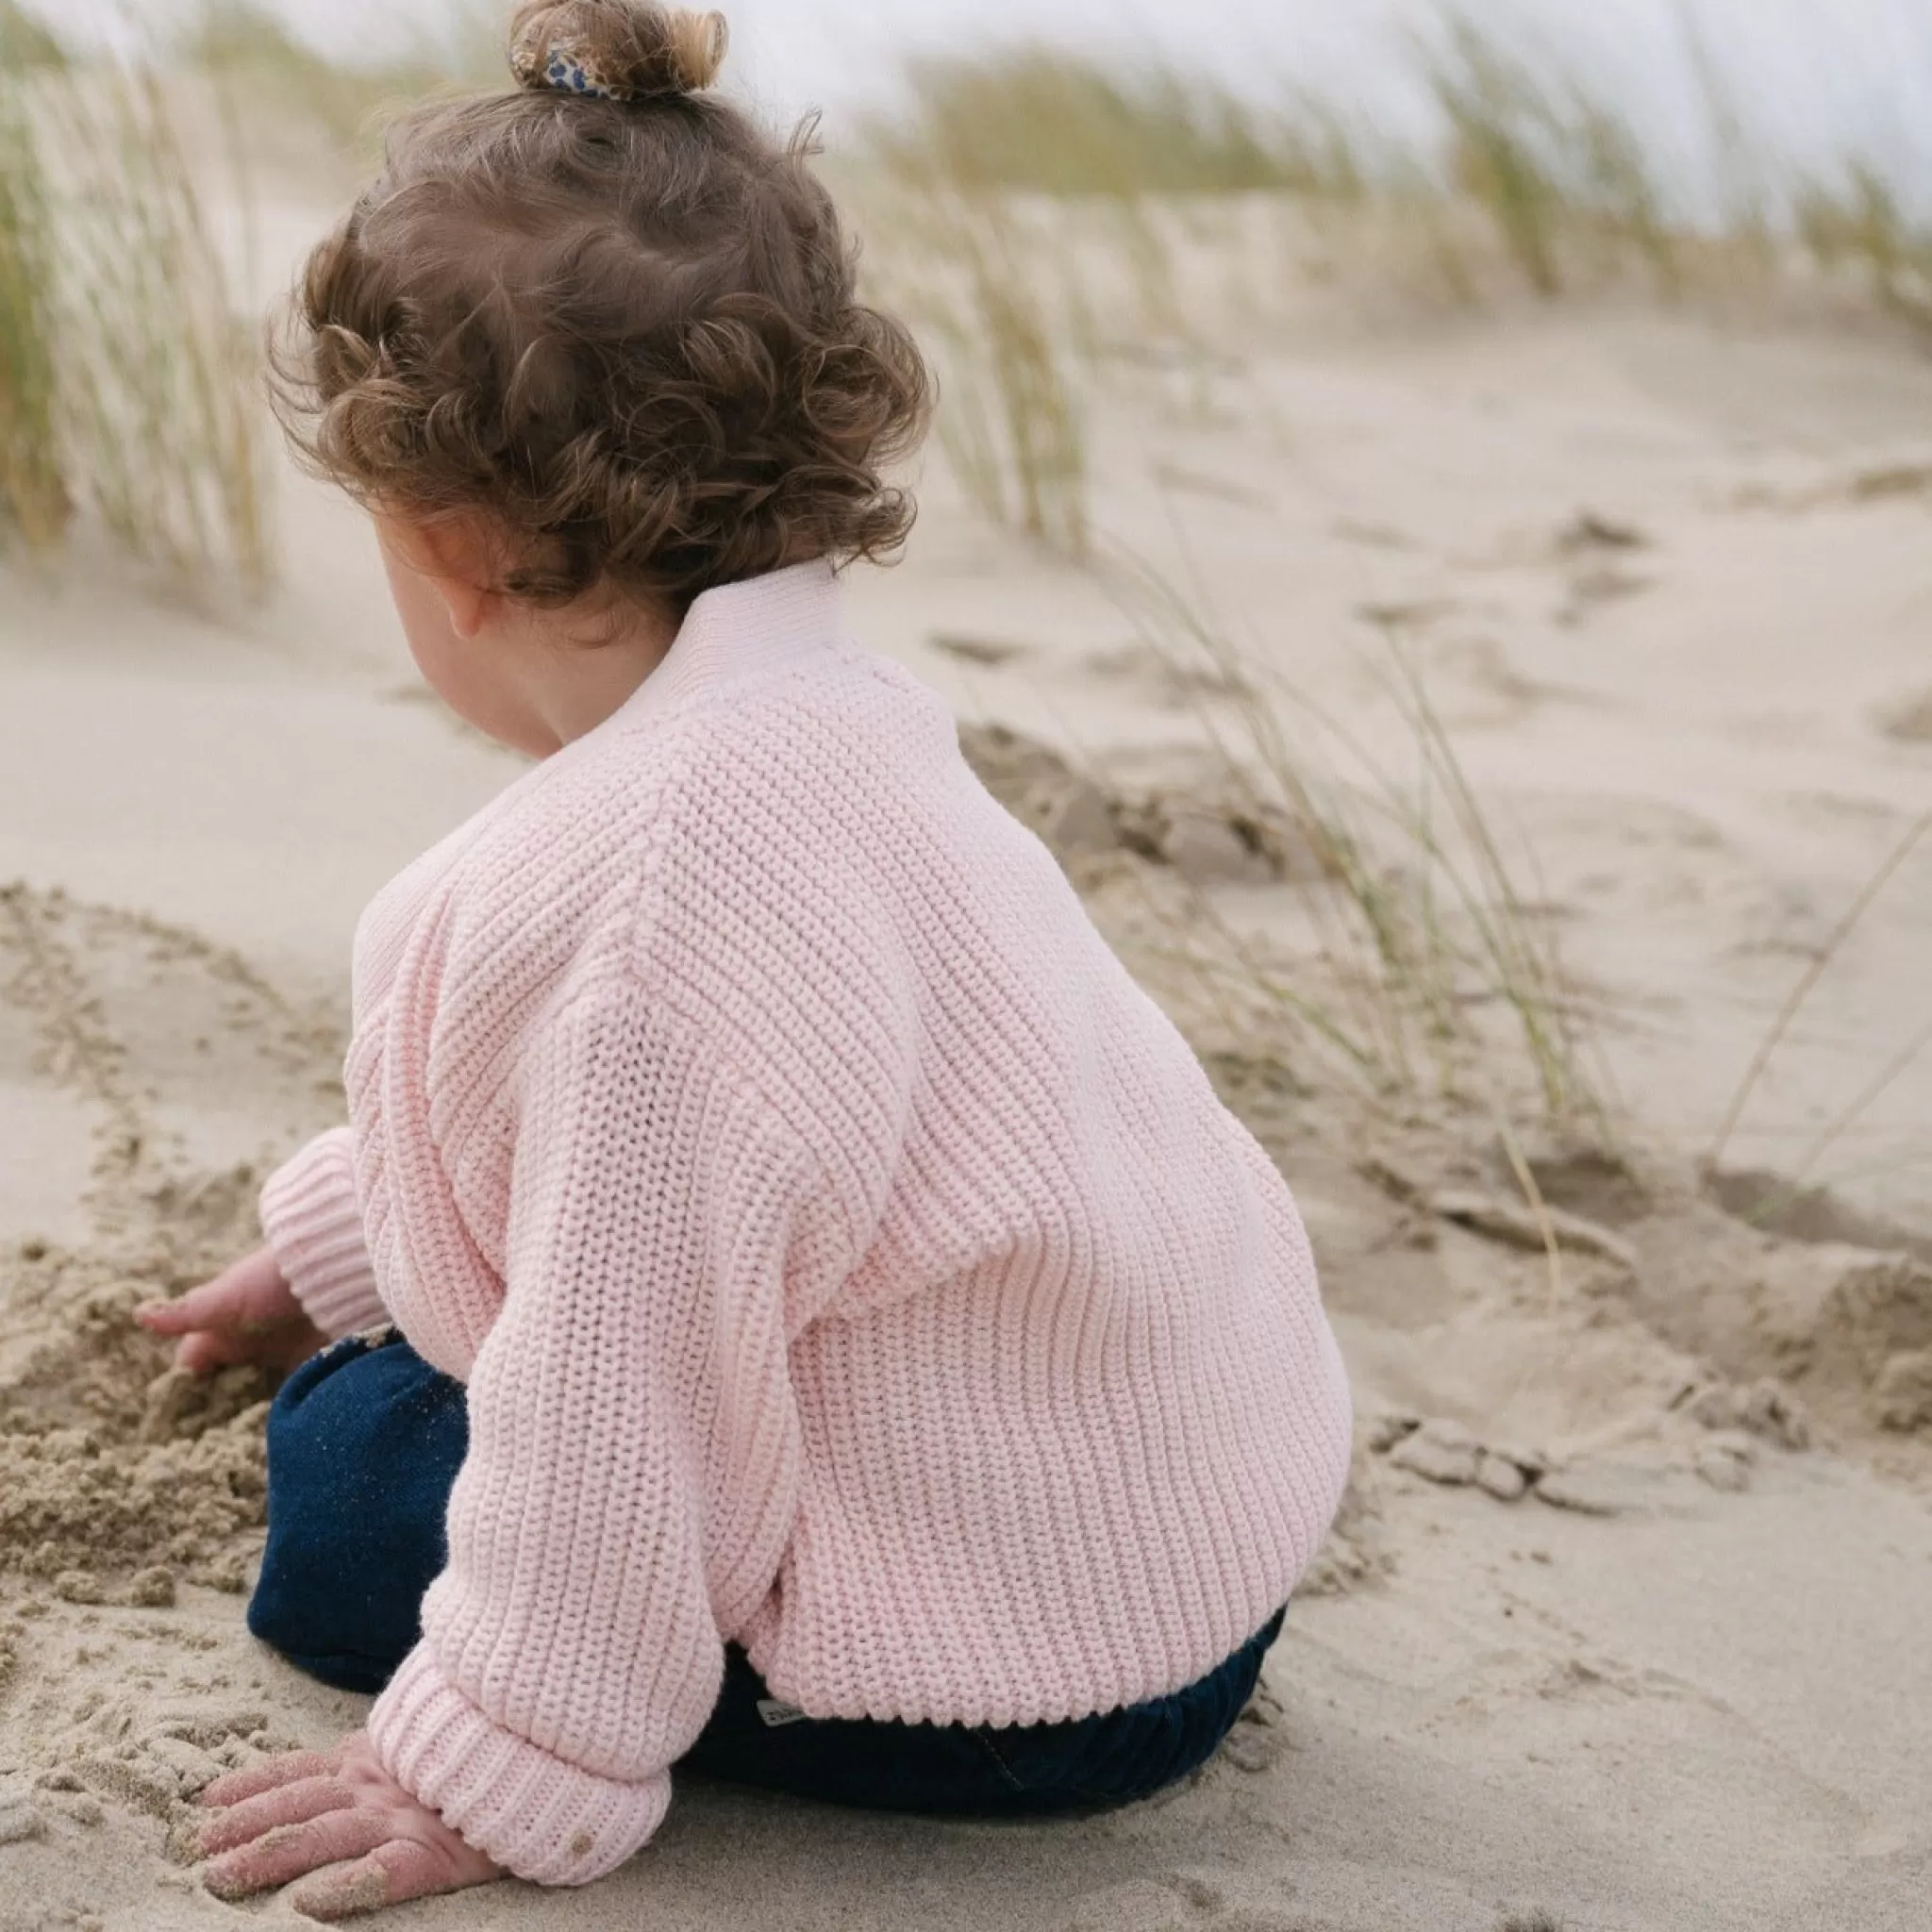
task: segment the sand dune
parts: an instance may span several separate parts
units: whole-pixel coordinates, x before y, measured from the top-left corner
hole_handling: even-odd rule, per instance
[[[1534,841],[1541,897],[1616,1075],[1622,1158],[1531,1141],[1539,1215],[1480,1112],[1373,1110],[1251,1050],[1152,962],[1144,909],[1191,879],[1233,928],[1291,961],[1308,928],[1309,866],[1242,819],[1199,722],[1236,700],[1153,656],[1099,584],[974,522],[937,460],[912,559],[853,589],[858,629],[955,699],[990,778],[1057,843],[1107,926],[1180,1012],[1302,1196],[1358,1391],[1364,1431],[1349,1510],[1268,1665],[1267,1690],[1211,1769],[1169,1799],[1099,1823],[1009,1829],[850,1818],[692,1786],[641,1861],[587,1895],[508,1889],[400,1913],[398,1926],[1009,1928],[1026,1932],[1490,1932],[1541,1910],[1578,1932],[1907,1932],[1932,1892],[1932,1271],[1923,1171],[1895,1164],[1932,1109],[1931,1056],[1827,1157],[1845,1200],[1774,1237],[1693,1186],[1692,1164],[1791,980],[1932,791],[1924,641],[1932,599],[1932,368],[1885,339],[1726,333],[1691,320],[1574,310],[1517,325],[1306,333],[1241,372],[1269,407],[1184,414],[1117,399],[1102,423],[1096,523],[1135,554],[1203,578],[1227,624],[1394,764],[1405,727],[1367,671],[1380,625],[1397,627],[1497,819]],[[167,1849],[186,1799],[221,1766],[341,1733],[359,1707],[288,1672],[242,1634],[240,1591],[260,1534],[259,1383],[184,1389],[125,1322],[138,1298],[196,1280],[249,1241],[253,1176],[336,1114],[347,946],[366,896],[516,770],[421,701],[355,515],[292,477],[283,490],[289,575],[266,610],[215,617],[157,604],[107,565],[47,580],[8,567],[1,664],[0,1056],[0,1929],[175,1932],[230,1921]],[[1932,861],[1905,871],[1828,974],[1732,1143],[1732,1167],[1783,1170],[1919,1024],[1932,929]]]

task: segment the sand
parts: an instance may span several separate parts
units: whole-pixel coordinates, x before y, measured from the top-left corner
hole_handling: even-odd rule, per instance
[[[638,1863],[583,1895],[508,1887],[397,1914],[399,1925],[1083,1932],[1902,1932],[1924,1924],[1931,1880],[1932,1216],[1908,1153],[1932,1104],[1932,1061],[1907,1074],[1826,1165],[1858,1171],[1774,1235],[1735,1217],[1749,1169],[1779,1170],[1922,1023],[1932,862],[1907,869],[1848,945],[1757,1094],[1714,1195],[1694,1166],[1769,1017],[1857,887],[1931,795],[1932,367],[1877,331],[1739,328],[1603,308],[1346,329],[1313,314],[1198,408],[1117,393],[1102,408],[1095,522],[1130,552],[1203,576],[1224,619],[1392,758],[1402,728],[1363,667],[1378,618],[1399,622],[1479,790],[1535,843],[1545,901],[1621,1092],[1617,1153],[1523,1130],[1540,1216],[1480,1109],[1369,1108],[1273,1057],[1162,972],[1147,918],[1191,884],[1257,945],[1293,954],[1313,886],[1309,854],[1244,805],[1203,750],[1194,700],[1091,578],[978,523],[937,462],[910,561],[854,585],[859,629],[954,699],[988,778],[1055,842],[1105,925],[1182,1018],[1303,1200],[1362,1412],[1357,1478],[1342,1521],[1269,1660],[1265,1690],[1214,1765],[1185,1790],[1106,1821],[1009,1828],[854,1817],[691,1784]],[[387,613],[377,564],[355,512],[291,475],[282,489],[288,575],[265,609],[197,610],[91,557],[51,577],[8,563],[0,634],[0,1929],[182,1932],[233,1923],[168,1849],[192,1793],[263,1750],[333,1741],[363,1707],[298,1677],[245,1637],[240,1597],[260,1541],[262,1384],[246,1374],[191,1389],[126,1322],[136,1300],[198,1280],[252,1240],[252,1189],[271,1162],[338,1115],[348,942],[366,897],[518,769],[425,703]],[[291,205],[286,254],[319,211]]]

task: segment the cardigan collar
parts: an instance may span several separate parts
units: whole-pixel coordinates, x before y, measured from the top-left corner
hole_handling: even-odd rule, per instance
[[[682,700],[808,659],[845,638],[843,589],[830,562],[819,559],[703,593],[692,605],[667,656],[615,716],[625,720],[663,709]]]

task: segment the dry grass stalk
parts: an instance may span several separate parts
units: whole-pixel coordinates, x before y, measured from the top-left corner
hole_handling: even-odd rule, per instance
[[[1425,79],[1450,130],[1449,168],[1454,186],[1491,214],[1509,252],[1537,293],[1555,296],[1562,287],[1557,234],[1566,197],[1554,173],[1555,119],[1535,75],[1466,16],[1450,15],[1441,45],[1424,54]]]
[[[175,61],[211,75],[227,93],[315,122],[342,151],[366,158],[378,147],[385,109],[455,86],[505,86],[505,26],[509,8],[496,0],[458,0],[440,8],[438,27],[419,25],[403,36],[398,53],[375,62],[351,65],[333,61],[297,36],[263,0],[204,0],[175,31],[171,51]]]
[[[264,583],[271,571],[265,434],[256,392],[253,333],[230,307],[225,269],[213,244],[158,76],[131,68],[102,75],[92,94],[76,94],[60,106],[77,157],[63,235],[70,244],[66,302],[77,324],[68,353],[75,473],[86,495],[130,553],[188,577],[231,568],[255,586]]]
[[[1507,253],[1536,293],[1555,297],[1570,284],[1578,259],[1589,254],[1608,273],[1629,258],[1646,265],[1661,292],[1680,292],[1687,237],[1673,224],[1664,190],[1639,131],[1621,110],[1574,73],[1518,55],[1497,32],[1453,8],[1442,15],[1438,32],[1421,42],[1424,77],[1448,128],[1447,178],[1453,189],[1489,215]]]
[[[43,65],[0,64],[0,503],[20,538],[43,549],[58,545],[74,515],[92,512],[128,553],[183,577],[264,583],[270,572],[264,419],[256,397],[252,334],[230,309],[225,272],[207,231],[199,200],[156,75],[93,58],[85,69],[56,76]],[[0,13],[0,45],[13,24]]]
[[[30,81],[59,58],[44,30],[9,5],[0,8],[0,519],[30,547],[41,551],[57,545],[68,524],[71,504],[60,462],[57,348],[60,324],[50,295],[57,251],[49,188],[31,113]]]
[[[179,34],[175,53],[182,63],[213,75],[228,89],[244,90],[255,101],[272,100],[278,109],[313,118],[343,149],[368,148],[373,123],[385,101],[423,92],[429,76],[402,68],[356,69],[336,64],[297,38],[279,17],[253,0],[207,0]]]
[[[1796,199],[1798,233],[1810,257],[1827,270],[1849,270],[1862,277],[1866,291],[1878,306],[1923,331],[1932,332],[1932,227],[1909,218],[1895,190],[1866,158],[1854,158],[1835,176],[1802,184]]]
[[[968,498],[990,521],[1017,529],[1056,555],[1084,559],[1090,541],[1088,441],[1067,306],[1050,286],[1047,259],[1011,199],[996,192],[973,192],[924,170],[902,176],[873,225],[898,240],[885,298],[924,334],[941,367],[942,390],[937,433]]]
[[[1852,902],[1822,947],[1800,976],[1754,1053],[1704,1160],[1707,1172],[1717,1172],[1757,1088],[1796,1018],[1878,897],[1932,828],[1932,810],[1913,822]],[[1854,1115],[1836,1125],[1828,1140],[1835,1143],[1853,1124]]]
[[[1804,1155],[1790,1178],[1792,1186],[1803,1188],[1821,1161],[1893,1086],[1904,1076],[1932,1044],[1932,1022],[1928,1022],[1899,1048],[1817,1137]]]
[[[1024,44],[983,57],[924,63],[911,70],[905,113],[869,127],[862,150],[891,175],[916,170],[979,196],[1033,195],[1113,208],[1146,312],[1179,311],[1172,250],[1158,242],[1160,216],[1213,197],[1271,196],[1342,239],[1355,229],[1368,259],[1388,260],[1370,239],[1391,228],[1409,237],[1444,291],[1462,303],[1481,298],[1499,253],[1515,276],[1547,298],[1636,270],[1669,298],[1694,290],[1732,293],[1800,259],[1859,282],[1864,297],[1918,326],[1932,328],[1932,226],[1913,214],[1895,179],[1857,155],[1800,179],[1755,137],[1709,49],[1691,25],[1684,35],[1689,99],[1701,107],[1703,163],[1668,174],[1650,125],[1599,81],[1457,4],[1441,4],[1406,42],[1411,74],[1435,108],[1435,125],[1401,134],[1367,131],[1351,105],[1285,85],[1268,106],[1203,74],[1148,63],[1127,70]],[[1471,246],[1472,213],[1491,231],[1481,249]]]
[[[1458,1048],[1471,1043],[1467,1014],[1483,1004],[1501,1003],[1512,1015],[1516,1039],[1546,1115],[1607,1127],[1607,1111],[1590,1071],[1557,949],[1530,913],[1498,838],[1424,689],[1391,638],[1390,687],[1414,737],[1422,783],[1410,785],[1379,765],[1343,726],[1227,640],[1200,606],[1141,564],[1122,559],[1108,566],[1108,582],[1147,645],[1177,671],[1207,661],[1216,676],[1176,680],[1193,695],[1204,732],[1233,789],[1262,821],[1287,824],[1307,846],[1326,881],[1306,891],[1323,999],[1289,988],[1203,891],[1190,894],[1190,927],[1207,935],[1314,1052],[1339,1052],[1345,1068],[1385,1099],[1415,1095],[1428,1084],[1446,1098],[1458,1091]],[[1355,782],[1344,782],[1337,755],[1357,769]],[[1219,707],[1206,693],[1210,689],[1229,694]],[[1317,727],[1312,744],[1296,727]]]
[[[1219,83],[1151,64],[1136,74],[1115,73],[1087,58],[1023,44],[994,55],[921,61],[909,71],[910,111],[905,118],[873,125],[872,150],[896,172],[928,168],[963,188],[1064,197],[1220,194],[1327,187],[1332,173],[1348,165],[1339,124],[1319,123],[1305,133],[1281,117],[1266,114]]]

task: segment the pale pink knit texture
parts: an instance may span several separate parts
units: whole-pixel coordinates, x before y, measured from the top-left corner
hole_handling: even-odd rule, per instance
[[[811,565],[702,598],[666,662],[619,714],[529,774],[381,894],[358,935],[349,1135],[326,1135],[271,1181],[262,1203],[270,1239],[311,1314],[338,1334],[390,1313],[425,1357],[469,1385],[473,1442],[450,1508],[450,1564],[425,1600],[424,1639],[370,1719],[383,1762],[473,1842],[527,1879],[580,1884],[611,1870],[648,1839],[719,1690],[724,1641],[742,1641],[776,1694],[817,1715],[1005,1724],[1070,1718],[1178,1689],[1211,1668],[1285,1601],[1333,1516],[1349,1459],[1349,1397],[1297,1212],[1269,1159],[1220,1104],[1185,1041],[1110,954],[1046,850],[993,803],[962,759],[947,708],[907,674],[849,643],[833,573]]]

